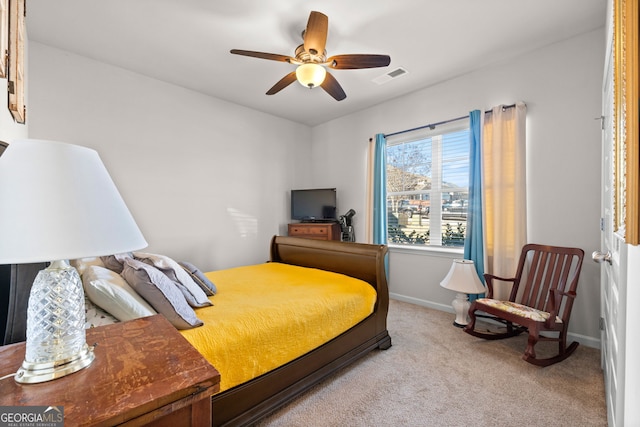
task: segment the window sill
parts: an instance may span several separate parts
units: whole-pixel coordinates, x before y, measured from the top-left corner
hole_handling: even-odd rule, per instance
[[[427,246],[421,247],[405,245],[388,244],[389,251],[395,253],[418,254],[428,256],[435,256],[455,259],[463,257],[464,249],[462,248]]]

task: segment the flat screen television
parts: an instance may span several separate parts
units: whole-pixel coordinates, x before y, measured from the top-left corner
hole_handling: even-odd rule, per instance
[[[326,188],[324,189],[303,189],[291,190],[291,219],[305,222],[331,222],[337,220],[336,213],[336,188]]]

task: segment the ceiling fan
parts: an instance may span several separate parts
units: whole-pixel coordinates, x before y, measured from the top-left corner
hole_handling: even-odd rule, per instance
[[[244,50],[232,49],[229,53],[289,63],[298,66],[295,71],[288,74],[267,91],[266,95],[273,95],[297,80],[304,86],[311,88],[319,86],[335,99],[340,101],[346,98],[346,94],[335,78],[324,67],[335,69],[359,69],[389,66],[390,60],[389,55],[363,54],[344,54],[327,57],[325,48],[328,30],[328,17],[320,12],[311,11],[306,28],[302,33],[303,43],[296,48],[294,57],[283,55]]]

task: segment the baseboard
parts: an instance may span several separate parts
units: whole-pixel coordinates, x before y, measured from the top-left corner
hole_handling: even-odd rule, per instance
[[[601,340],[591,337],[579,334],[568,332],[567,337],[568,342],[575,341],[585,346],[593,348],[600,349],[601,347]]]
[[[390,298],[400,301],[414,304],[437,310],[454,313],[453,308],[449,305],[434,302],[417,298],[394,293],[390,293]],[[576,341],[582,345],[593,348],[600,349],[601,347],[601,339],[570,332],[567,335],[568,342]]]
[[[425,300],[394,293],[390,293],[389,295],[391,299],[414,304],[438,310],[447,312],[454,313],[452,306],[433,302]]]

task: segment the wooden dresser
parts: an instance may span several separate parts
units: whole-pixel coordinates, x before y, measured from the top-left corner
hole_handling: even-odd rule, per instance
[[[299,237],[320,240],[340,240],[341,236],[341,226],[337,223],[293,223],[288,225],[288,235],[292,237]]]
[[[88,345],[95,345],[95,361],[85,369],[55,380],[36,384],[18,384],[11,377],[0,381],[0,406],[46,406],[63,407],[65,425],[73,426],[77,425],[106,426],[120,425],[135,426],[151,423],[155,426],[210,426],[212,421],[211,404],[211,395],[219,390],[220,375],[161,314],[87,330],[86,336]],[[25,343],[19,343],[0,347],[0,376],[16,372],[23,360],[25,352]]]

